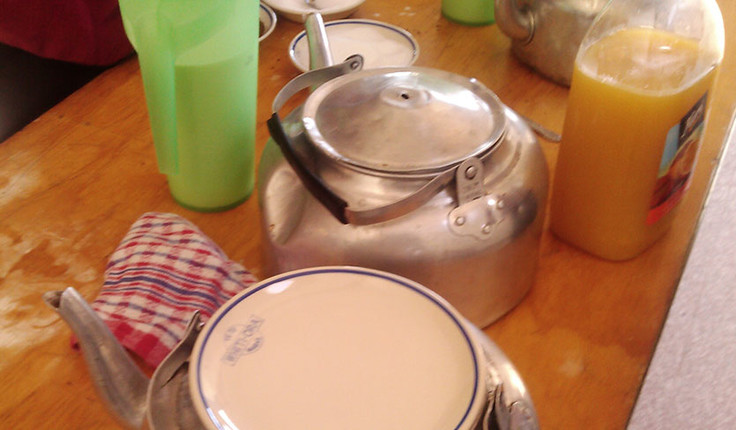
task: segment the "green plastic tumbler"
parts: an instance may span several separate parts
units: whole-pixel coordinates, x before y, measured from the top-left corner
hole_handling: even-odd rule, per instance
[[[494,5],[494,0],[442,0],[442,13],[447,19],[464,25],[479,26],[492,24],[495,22]]]
[[[181,206],[200,211],[220,211],[236,206],[249,198],[254,186],[255,154],[255,129],[257,96],[259,0],[119,0],[126,33],[138,55],[159,170],[166,175],[172,196]]]

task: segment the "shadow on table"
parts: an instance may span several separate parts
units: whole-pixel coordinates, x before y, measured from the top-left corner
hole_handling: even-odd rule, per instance
[[[22,128],[91,80],[108,67],[102,66],[87,66],[43,58],[4,44],[0,44],[0,143]]]

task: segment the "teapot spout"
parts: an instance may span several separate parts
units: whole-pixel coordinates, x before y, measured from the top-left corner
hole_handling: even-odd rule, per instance
[[[77,337],[90,373],[98,393],[105,402],[108,408],[122,424],[129,428],[137,429],[142,427],[146,409],[146,399],[148,379],[117,340],[109,329],[79,293],[72,286],[64,290],[48,292],[43,295],[44,302],[58,313],[71,329]]]

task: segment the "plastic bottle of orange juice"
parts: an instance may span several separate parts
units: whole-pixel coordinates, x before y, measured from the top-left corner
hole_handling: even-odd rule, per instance
[[[553,187],[551,206],[551,229],[560,238],[595,255],[612,260],[624,260],[638,255],[666,232],[689,184],[704,127],[711,88],[723,55],[724,37],[722,17],[715,0],[612,0],[595,21],[585,37],[577,54]]]

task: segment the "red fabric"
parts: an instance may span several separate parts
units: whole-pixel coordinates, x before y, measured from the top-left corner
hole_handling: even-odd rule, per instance
[[[183,337],[189,320],[195,311],[199,311],[203,322],[231,297],[256,282],[256,278],[241,265],[229,259],[221,249],[196,226],[180,216],[173,214],[151,212],[143,215],[135,222],[110,258],[105,273],[105,282],[99,295],[91,305],[122,345],[139,356],[152,367],[156,367]],[[72,337],[72,346],[76,347],[76,338]]]
[[[125,34],[119,9],[118,0],[0,0],[0,42],[32,53],[39,56],[52,59],[88,65],[110,65],[123,58],[132,52],[132,48]]]

